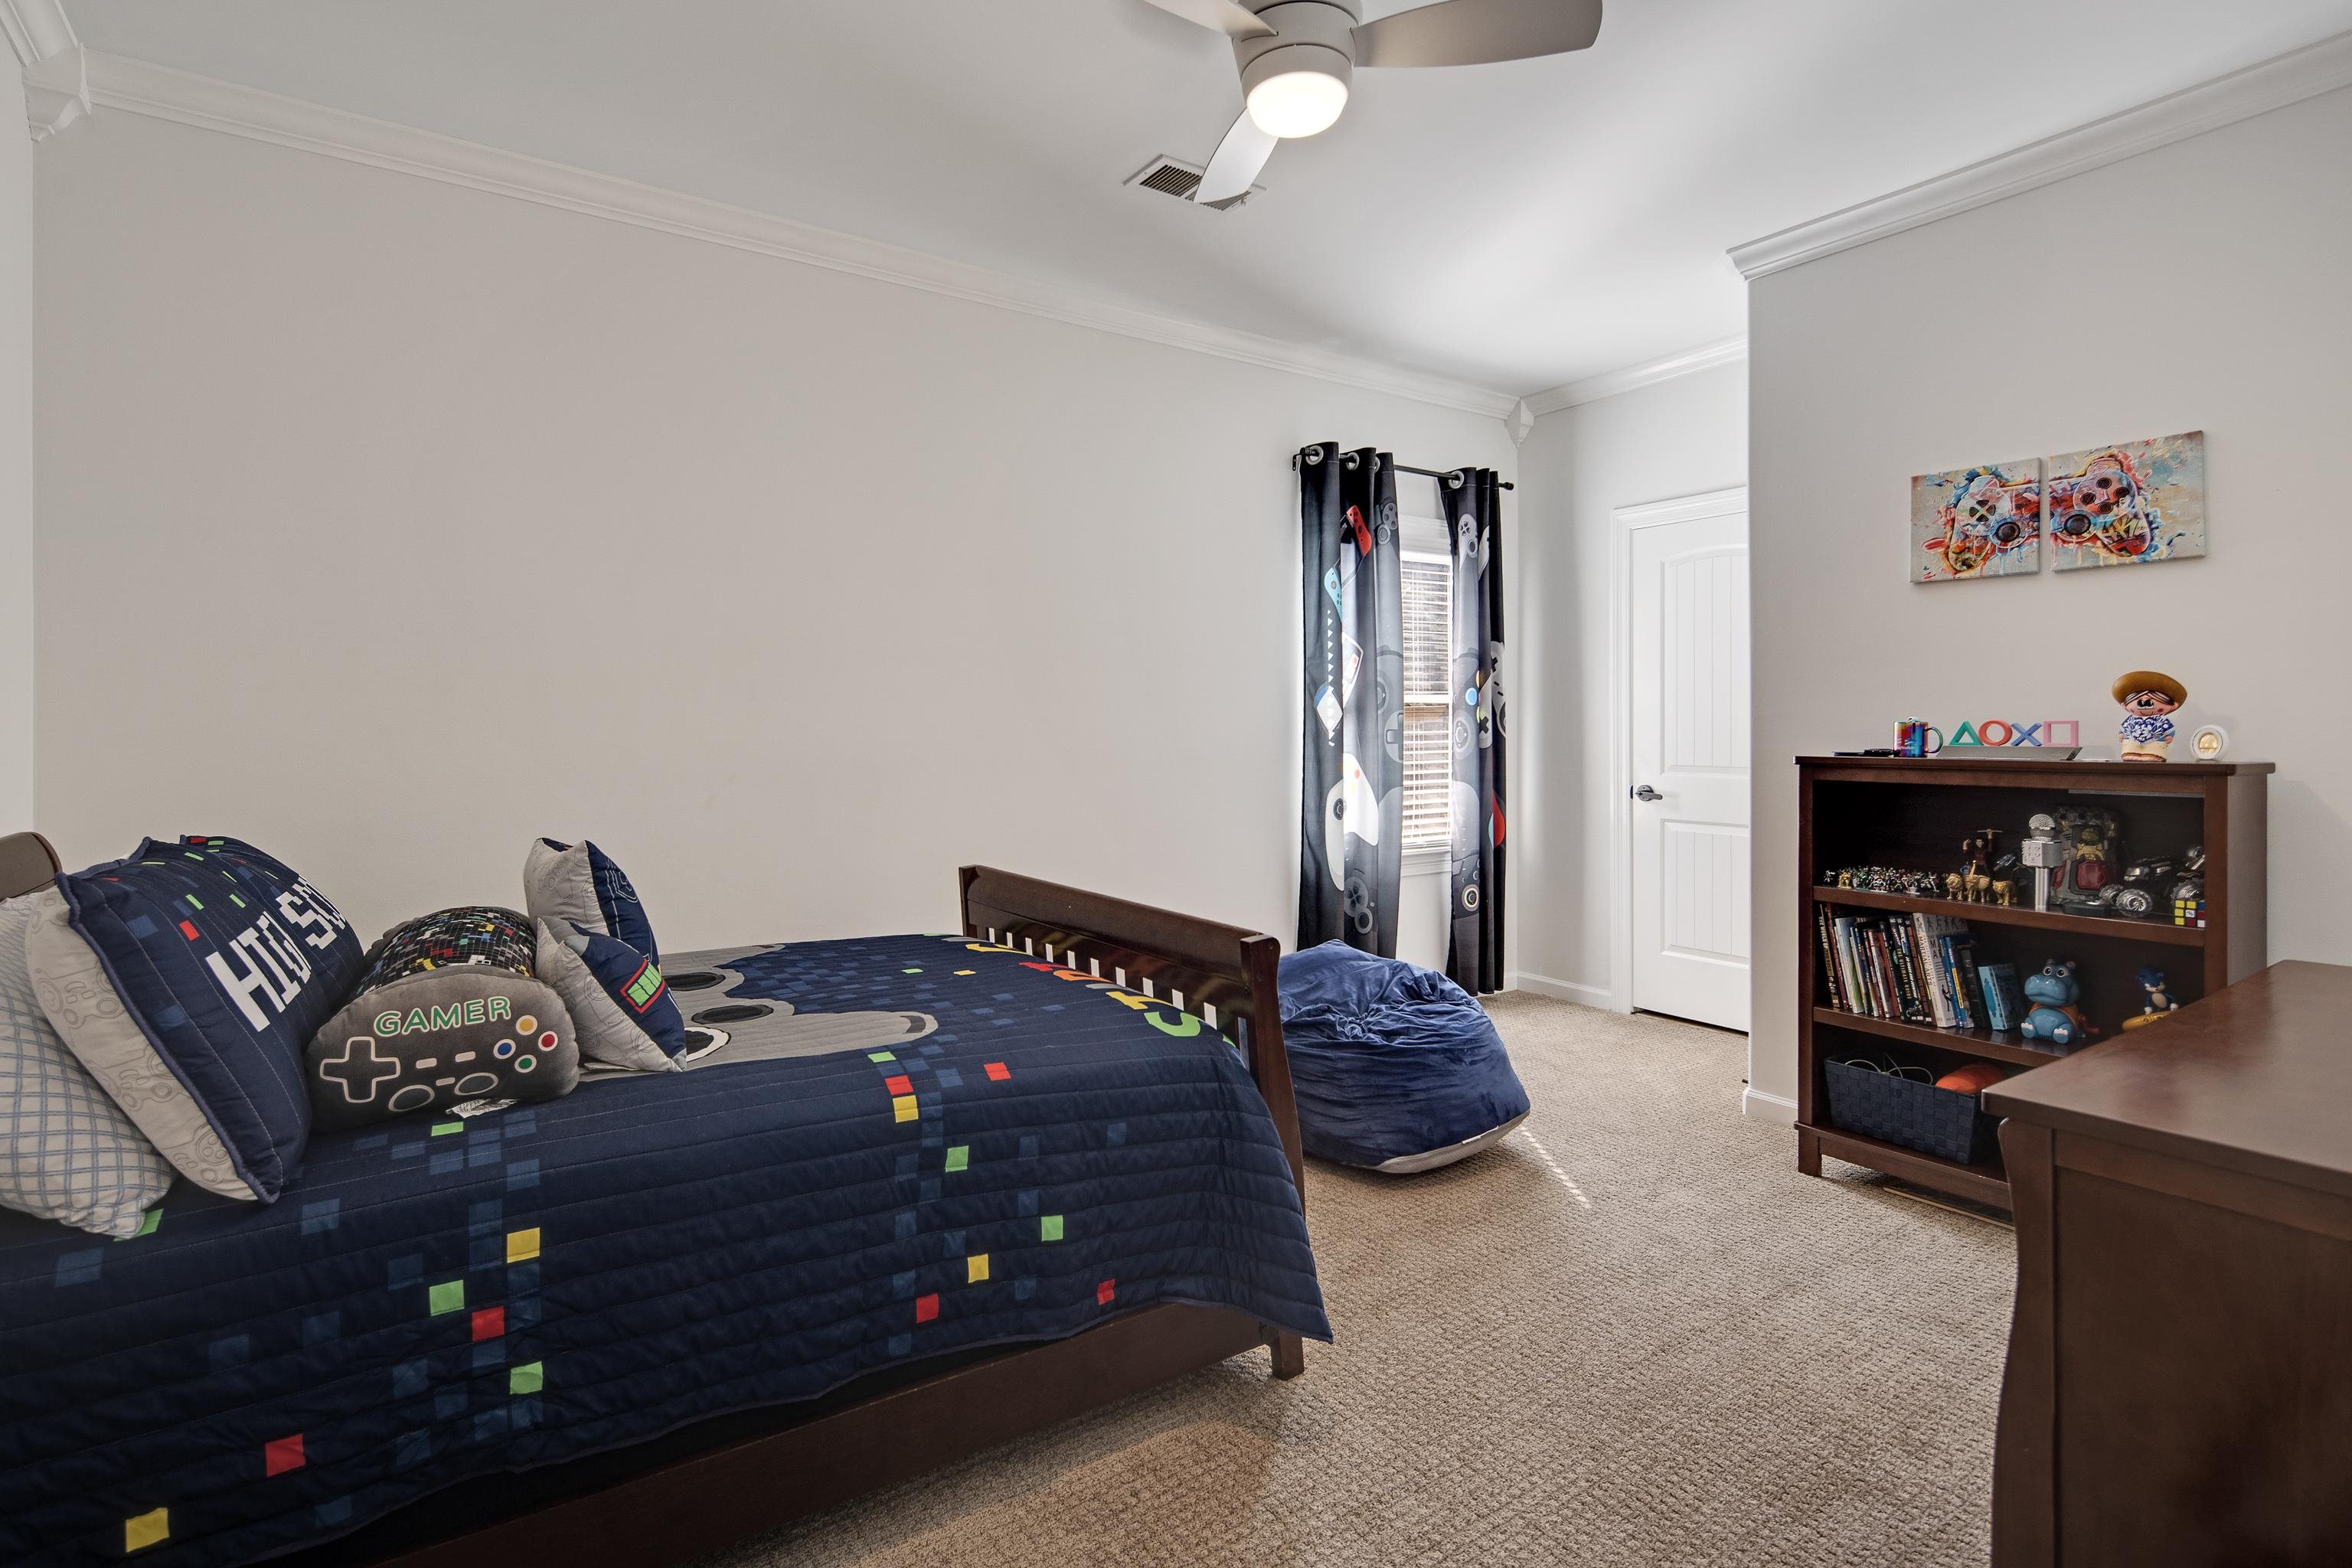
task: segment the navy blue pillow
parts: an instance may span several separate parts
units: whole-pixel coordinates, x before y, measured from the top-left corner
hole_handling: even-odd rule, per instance
[[[666,1055],[675,1058],[689,1043],[685,1021],[655,961],[616,938],[593,932],[583,932],[587,943],[582,957],[587,969],[625,1016],[645,1032]]]
[[[169,1072],[195,1101],[255,1196],[269,1202],[281,1193],[304,1148],[312,1121],[303,1053],[311,1037],[352,991],[362,968],[363,951],[347,919],[289,868],[234,838],[203,837],[174,843],[144,840],[130,858],[57,879],[71,926],[95,953],[117,997]]]

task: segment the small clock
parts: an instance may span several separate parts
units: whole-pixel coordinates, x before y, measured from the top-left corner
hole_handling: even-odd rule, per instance
[[[2206,725],[2195,731],[2191,741],[2191,749],[2196,760],[2202,762],[2217,762],[2224,756],[2229,742],[2227,731],[2218,725]]]

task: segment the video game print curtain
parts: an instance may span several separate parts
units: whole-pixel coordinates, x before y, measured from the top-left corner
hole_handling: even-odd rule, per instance
[[[1505,642],[1498,474],[1489,469],[1469,469],[1458,489],[1443,483],[1438,489],[1448,517],[1453,592],[1451,611],[1453,698],[1458,703],[1452,724],[1452,900],[1447,975],[1468,992],[1482,994],[1504,990],[1506,710],[1500,672]]]
[[[1302,816],[1297,944],[1300,951],[1335,938],[1383,957],[1394,956],[1402,858],[1403,763],[1402,612],[1395,479],[1391,457],[1368,448],[1345,454],[1333,442],[1301,454],[1304,720]]]

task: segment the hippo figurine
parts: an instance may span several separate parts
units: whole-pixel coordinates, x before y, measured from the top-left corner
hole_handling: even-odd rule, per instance
[[[2032,1006],[2020,1029],[2026,1037],[2043,1039],[2063,1047],[2091,1040],[2096,1034],[2075,1005],[2080,998],[2080,986],[2075,977],[2078,965],[2071,960],[2053,960],[2040,973],[2028,976],[2022,983],[2023,994]]]

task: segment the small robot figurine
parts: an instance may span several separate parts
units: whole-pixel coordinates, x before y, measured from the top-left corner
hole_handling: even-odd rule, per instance
[[[2113,867],[2124,852],[2116,816],[2106,808],[2067,805],[2053,814],[2065,856],[2053,900],[2063,911],[2098,913],[2105,911],[2104,889],[2113,879]]]
[[[2126,1030],[2137,1028],[2167,1016],[2179,1009],[2179,1002],[2169,993],[2164,972],[2152,966],[2138,969],[2136,978],[2147,995],[2141,1014],[2124,1019],[2123,1027]]]
[[[2125,762],[2166,762],[2175,731],[2171,716],[2186,700],[2186,689],[2177,679],[2159,672],[2136,669],[2119,678],[2112,689],[2114,699],[2124,707],[2126,715],[2120,727],[2120,757]]]

